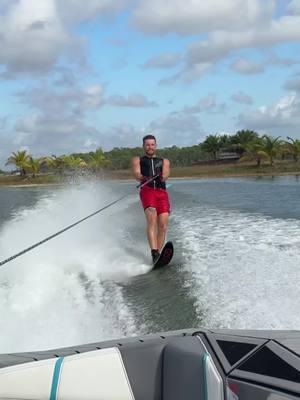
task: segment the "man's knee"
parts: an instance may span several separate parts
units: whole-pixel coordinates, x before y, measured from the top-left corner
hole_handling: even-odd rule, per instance
[[[157,222],[157,213],[155,207],[149,207],[145,209],[145,212],[147,220],[148,226],[152,226],[150,227],[156,226]]]
[[[160,231],[165,232],[167,230],[168,222],[166,221],[159,221],[158,227]]]
[[[156,208],[154,207],[150,207],[152,206],[148,207],[144,210],[148,215],[148,213],[151,214],[156,214]]]

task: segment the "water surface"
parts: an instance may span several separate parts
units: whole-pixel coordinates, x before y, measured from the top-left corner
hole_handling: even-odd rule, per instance
[[[193,327],[265,329],[300,329],[300,273],[299,269],[300,249],[300,183],[298,177],[277,177],[273,178],[232,178],[172,181],[169,189],[172,205],[172,214],[170,220],[169,239],[173,240],[176,251],[172,265],[166,269],[149,272],[150,255],[145,236],[145,222],[134,183],[129,182],[95,183],[69,186],[65,188],[0,188],[0,252],[2,260],[83,217],[127,193],[126,199],[73,229],[4,266],[0,269],[0,321],[2,329],[0,344],[0,352],[22,351],[72,345],[130,335]]]

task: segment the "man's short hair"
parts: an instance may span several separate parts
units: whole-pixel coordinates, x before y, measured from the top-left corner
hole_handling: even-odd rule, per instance
[[[143,137],[143,145],[144,145],[146,140],[151,139],[155,140],[156,143],[156,139],[154,135],[149,134]]]

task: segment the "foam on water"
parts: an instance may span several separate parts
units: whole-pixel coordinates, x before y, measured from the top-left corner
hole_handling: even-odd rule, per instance
[[[185,210],[184,213],[176,212],[176,218],[178,225],[178,229],[182,234],[182,246],[186,251],[184,255],[185,262],[184,267],[188,272],[185,284],[191,287],[191,292],[197,299],[195,304],[202,326],[213,328],[252,329],[300,329],[300,271],[299,267],[300,251],[300,221],[293,219],[286,220],[269,218],[261,214],[249,214],[236,211],[215,209],[208,207],[197,207],[192,210]]]
[[[8,352],[25,351],[57,347],[102,340],[136,333],[135,321],[123,299],[121,290],[117,281],[123,280],[131,276],[144,273],[150,268],[146,263],[141,265],[141,259],[129,250],[134,248],[136,243],[131,243],[124,229],[126,225],[126,209],[133,201],[137,201],[136,196],[129,196],[123,201],[65,233],[2,267],[0,273],[0,323],[1,329],[0,352]],[[23,209],[1,228],[0,251],[2,260],[10,256],[104,206],[120,196],[112,191],[108,186],[91,184],[53,191],[49,196],[43,198],[31,209]],[[126,235],[126,247],[121,245]]]

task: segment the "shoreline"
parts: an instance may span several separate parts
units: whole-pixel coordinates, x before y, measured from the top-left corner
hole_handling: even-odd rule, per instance
[[[269,172],[254,173],[248,172],[243,172],[229,173],[223,172],[207,173],[191,175],[175,176],[170,176],[169,181],[180,180],[191,180],[210,179],[233,178],[264,177],[291,176],[300,177],[300,171],[290,172],[271,171]],[[68,181],[64,182],[35,183],[31,182],[26,183],[22,182],[18,183],[19,182],[5,183],[4,181],[0,181],[0,187],[22,188],[29,187],[41,187],[62,186],[66,186],[70,184]],[[122,181],[126,182],[135,181],[134,178],[118,176],[114,176],[112,177],[107,177],[101,178],[97,177],[93,180],[102,181]],[[82,182],[81,180],[78,182],[70,183],[72,184],[77,184]],[[90,179],[86,179],[87,183]]]
[[[47,187],[54,186],[63,186],[67,183],[31,183],[26,184],[22,183],[18,184],[15,183],[11,184],[6,184],[0,183],[0,188],[3,187],[10,187],[14,188],[19,187],[17,188],[32,187],[38,187],[43,186]]]

